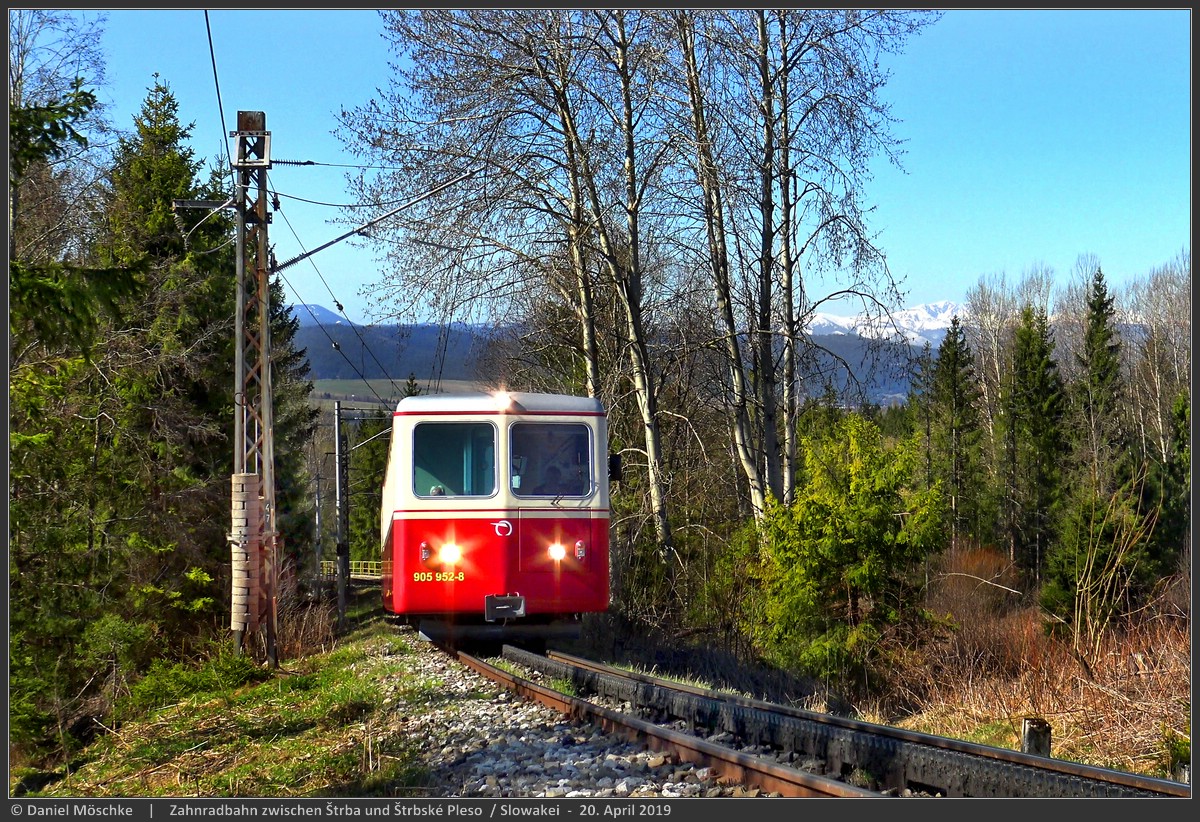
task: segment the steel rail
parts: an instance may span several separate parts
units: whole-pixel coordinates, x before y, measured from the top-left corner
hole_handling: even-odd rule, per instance
[[[680,760],[709,767],[723,781],[741,784],[789,797],[849,797],[878,798],[881,794],[840,781],[787,767],[756,756],[729,749],[690,735],[659,726],[539,685],[463,652],[441,646],[448,653],[473,670],[523,697],[534,700],[576,720],[589,722],[626,739],[645,744],[652,750],[669,752]]]
[[[719,700],[730,704],[803,720],[815,722],[845,730],[887,737],[900,741],[1012,764],[1112,785],[1127,789],[1165,797],[1191,797],[1190,785],[1173,781],[991,746],[810,711],[672,681],[656,676],[628,671],[561,652],[551,651],[545,655],[550,660],[608,676],[617,676],[650,685],[700,697]]]

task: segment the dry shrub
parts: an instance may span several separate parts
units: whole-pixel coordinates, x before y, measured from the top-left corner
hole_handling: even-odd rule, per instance
[[[985,619],[974,625],[965,625],[961,634],[967,642],[975,642],[987,661],[986,672],[1001,676],[1018,677],[1024,675],[1032,668],[1038,668],[1055,658],[1062,651],[1045,632],[1041,615],[1037,609],[1028,607],[990,619]]]
[[[1162,580],[1156,589],[1152,607],[1155,612],[1166,617],[1176,617],[1186,619],[1190,613],[1190,609],[1193,590],[1190,569],[1190,557],[1185,554],[1181,561],[1182,568],[1180,572]]]
[[[949,630],[929,661],[934,682],[947,676],[1020,675],[1029,660],[1044,655],[1046,642],[1036,612],[1023,605],[1024,599],[1018,589],[1019,575],[1006,556],[994,548],[973,546],[951,550],[941,557],[932,571],[927,607],[932,613],[947,620]]]
[[[331,650],[335,644],[335,630],[337,619],[336,604],[328,599],[326,587],[318,580],[304,579],[290,559],[281,566],[277,587],[279,594],[277,605],[275,646],[276,658],[280,661],[299,658]],[[260,626],[246,635],[246,653],[261,663],[266,663],[268,656],[265,614]]]
[[[294,659],[331,650],[335,644],[336,604],[329,601],[302,596],[295,586],[286,586],[284,595],[279,600],[276,642],[279,659]]]
[[[968,546],[955,548],[938,557],[932,569],[928,607],[936,613],[949,615],[958,623],[984,615],[999,615],[1011,610],[1020,604],[1021,596],[1019,589],[1020,575],[1004,553],[993,547]]]
[[[1085,675],[1075,670],[1072,683],[1079,708],[1066,723],[1064,745],[1078,746],[1081,750],[1103,747],[1120,767],[1140,771],[1155,767],[1166,768],[1166,745],[1171,738],[1190,739],[1190,704],[1191,690],[1190,627],[1185,620],[1151,619],[1108,633],[1100,660]]]
[[[992,581],[1005,579],[999,566],[987,560],[987,552],[970,551],[966,556],[948,557],[929,599],[952,617],[953,630],[924,650],[922,669],[911,666],[898,673],[892,701],[919,707],[904,724],[934,733],[1019,747],[1022,718],[1037,715],[1051,723],[1053,756],[1140,773],[1171,777],[1171,743],[1190,740],[1190,612],[1180,609],[1178,598],[1166,594],[1149,610],[1106,634],[1096,663],[1075,654],[1068,637],[1054,638],[1044,629],[1045,619],[1035,606],[1005,607],[1004,598],[988,591],[994,585],[970,582],[971,576]]]

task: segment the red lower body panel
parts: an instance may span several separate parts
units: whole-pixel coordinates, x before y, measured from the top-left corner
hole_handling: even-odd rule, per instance
[[[583,511],[577,513],[540,509],[499,511],[486,518],[417,518],[395,517],[383,557],[383,599],[385,611],[399,615],[484,614],[485,596],[523,596],[526,617],[606,611],[609,603],[609,563],[608,518]],[[458,547],[462,557],[451,564],[440,559],[441,549],[450,542]],[[561,546],[561,559],[553,557],[551,545]]]

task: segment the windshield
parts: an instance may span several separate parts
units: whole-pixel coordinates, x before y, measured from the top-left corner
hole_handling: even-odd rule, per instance
[[[520,496],[583,496],[591,493],[592,479],[589,430],[586,425],[575,423],[515,423],[511,428],[512,456],[510,487]]]

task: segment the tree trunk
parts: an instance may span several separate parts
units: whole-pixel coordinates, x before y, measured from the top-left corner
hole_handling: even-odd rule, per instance
[[[798,412],[797,381],[797,337],[799,332],[795,310],[796,290],[795,286],[794,233],[790,145],[792,139],[789,115],[788,71],[785,67],[780,73],[780,125],[782,133],[780,141],[780,160],[781,236],[782,300],[784,312],[783,385],[784,420],[782,436],[783,440],[782,469],[782,499],[786,506],[794,500],[797,463],[797,416]],[[786,15],[780,15],[781,64],[787,67],[789,60],[786,51]]]
[[[775,133],[775,105],[769,58],[769,45],[765,11],[756,10],[761,113],[763,125],[763,152],[760,161],[760,241],[758,265],[757,370],[758,403],[762,411],[762,450],[768,491],[778,500],[783,496],[777,423],[777,384],[773,340],[773,279],[775,223],[774,167]]]
[[[696,150],[696,173],[704,198],[704,212],[719,320],[724,336],[725,352],[730,372],[730,386],[732,410],[731,425],[738,460],[747,479],[751,507],[755,520],[761,520],[766,508],[766,492],[758,458],[754,448],[749,406],[749,391],[733,308],[723,203],[718,170],[714,161],[708,128],[704,93],[701,87],[696,55],[693,20],[689,12],[680,10],[673,13],[677,27],[686,75],[691,121]]]

